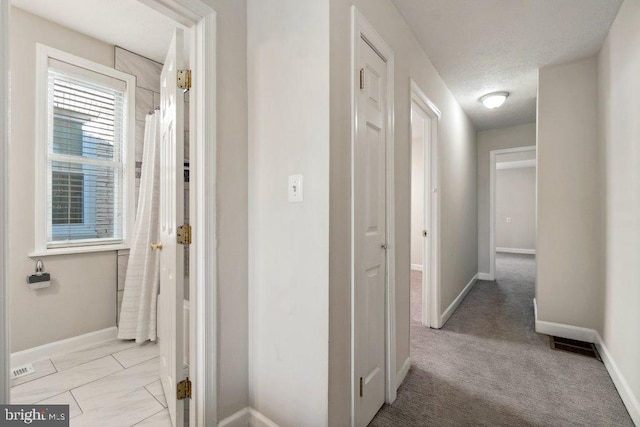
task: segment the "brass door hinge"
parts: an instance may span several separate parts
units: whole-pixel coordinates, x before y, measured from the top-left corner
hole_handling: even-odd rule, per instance
[[[360,397],[363,397],[363,377],[360,377]]]
[[[177,73],[177,84],[178,88],[188,91],[191,88],[192,84],[192,75],[191,70],[179,70]]]
[[[360,88],[361,90],[364,89],[365,85],[365,71],[363,67],[360,71]]]
[[[177,384],[177,399],[179,400],[183,400],[187,398],[191,399],[192,395],[192,384],[188,377],[187,378],[181,381]]]
[[[190,225],[186,224],[185,225],[179,226],[177,229],[177,243],[183,245],[188,245],[192,243],[192,229]]]

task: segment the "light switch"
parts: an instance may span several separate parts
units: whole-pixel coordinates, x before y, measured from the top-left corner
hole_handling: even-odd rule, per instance
[[[507,223],[511,223],[511,217],[507,217],[506,220]]]
[[[288,201],[291,203],[299,203],[303,202],[303,175],[290,175],[288,178]]]

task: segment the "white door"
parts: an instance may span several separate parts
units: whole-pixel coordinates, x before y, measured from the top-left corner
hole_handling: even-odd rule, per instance
[[[182,90],[177,87],[177,71],[183,69],[183,30],[176,29],[161,75],[161,101],[160,110],[161,118],[160,181],[160,241],[162,245],[161,255],[159,314],[160,376],[173,426],[182,426],[184,422],[184,402],[177,400],[177,383],[184,379],[183,341],[184,337],[183,321],[184,289],[184,249],[182,245],[177,244],[177,227],[183,224],[184,214],[184,184],[183,180],[184,158],[184,95]]]
[[[355,392],[354,401],[355,421],[357,426],[365,426],[370,422],[385,401],[385,303],[386,269],[386,136],[387,127],[386,62],[361,38],[358,68],[361,82],[357,98],[356,134],[354,152],[354,268],[355,272],[354,309],[354,354]]]
[[[429,116],[422,105],[414,101],[412,105],[412,119],[417,122],[412,124],[412,131],[416,132],[412,137],[413,151],[412,156],[420,157],[412,159],[412,165],[417,167],[415,184],[419,187],[416,192],[412,191],[413,202],[417,205],[421,214],[419,220],[419,227],[412,227],[412,242],[420,241],[420,262],[422,266],[421,321],[425,326],[431,326],[430,317],[430,304],[431,254],[430,242],[431,238],[430,222],[431,200],[431,121]]]

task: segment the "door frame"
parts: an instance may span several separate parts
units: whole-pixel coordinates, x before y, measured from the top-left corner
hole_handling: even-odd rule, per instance
[[[351,273],[351,370],[351,426],[355,425],[356,384],[355,377],[355,262],[355,234],[354,230],[355,210],[355,146],[357,130],[357,97],[359,89],[359,73],[357,61],[360,55],[360,39],[365,40],[385,61],[387,68],[387,103],[386,162],[386,239],[387,245],[386,258],[385,305],[385,402],[391,404],[396,398],[397,393],[396,382],[396,331],[395,298],[395,225],[394,128],[394,52],[374,28],[355,6],[351,6],[351,125]]]
[[[201,426],[217,424],[217,308],[216,223],[216,49],[216,11],[201,0],[137,0],[188,28],[191,36],[190,58],[193,75],[193,87],[190,92],[190,143],[190,169],[192,176],[190,184],[190,208],[194,243],[190,246],[193,254],[190,260],[190,294],[192,298],[190,314],[190,375],[193,379],[194,397],[190,402],[190,426]],[[0,334],[0,402],[9,402],[9,375],[10,364],[8,282],[6,253],[7,207],[7,156],[10,134],[9,111],[9,50],[10,0],[0,0],[0,233]]]
[[[497,155],[502,154],[531,151],[536,152],[536,166],[537,164],[537,146],[526,146],[503,149],[490,150],[490,180],[489,203],[490,207],[489,212],[489,246],[490,268],[489,276],[488,280],[492,281],[496,279],[495,275],[496,267],[496,254],[495,235],[496,221],[495,217],[496,191],[496,159]],[[537,215],[537,203],[536,205],[536,217]]]
[[[410,79],[410,112],[415,107],[420,108],[427,116],[430,123],[429,132],[423,135],[423,142],[424,164],[429,166],[423,177],[424,186],[423,213],[429,213],[429,221],[426,225],[423,217],[423,225],[430,235],[427,239],[423,239],[422,268],[428,265],[429,277],[422,275],[422,324],[428,327],[441,328],[440,303],[440,207],[438,146],[439,124],[441,117],[441,112],[438,108],[424,93],[415,81]]]

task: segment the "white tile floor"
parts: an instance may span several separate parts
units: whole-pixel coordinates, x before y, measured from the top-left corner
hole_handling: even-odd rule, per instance
[[[130,341],[113,340],[98,345],[60,356],[34,363],[35,373],[12,380],[11,387],[11,395],[12,403],[24,403],[69,404],[70,408],[71,427],[90,426],[111,427],[141,426],[172,427],[166,405],[166,401],[159,379],[159,348],[157,344],[148,343],[140,346]]]

